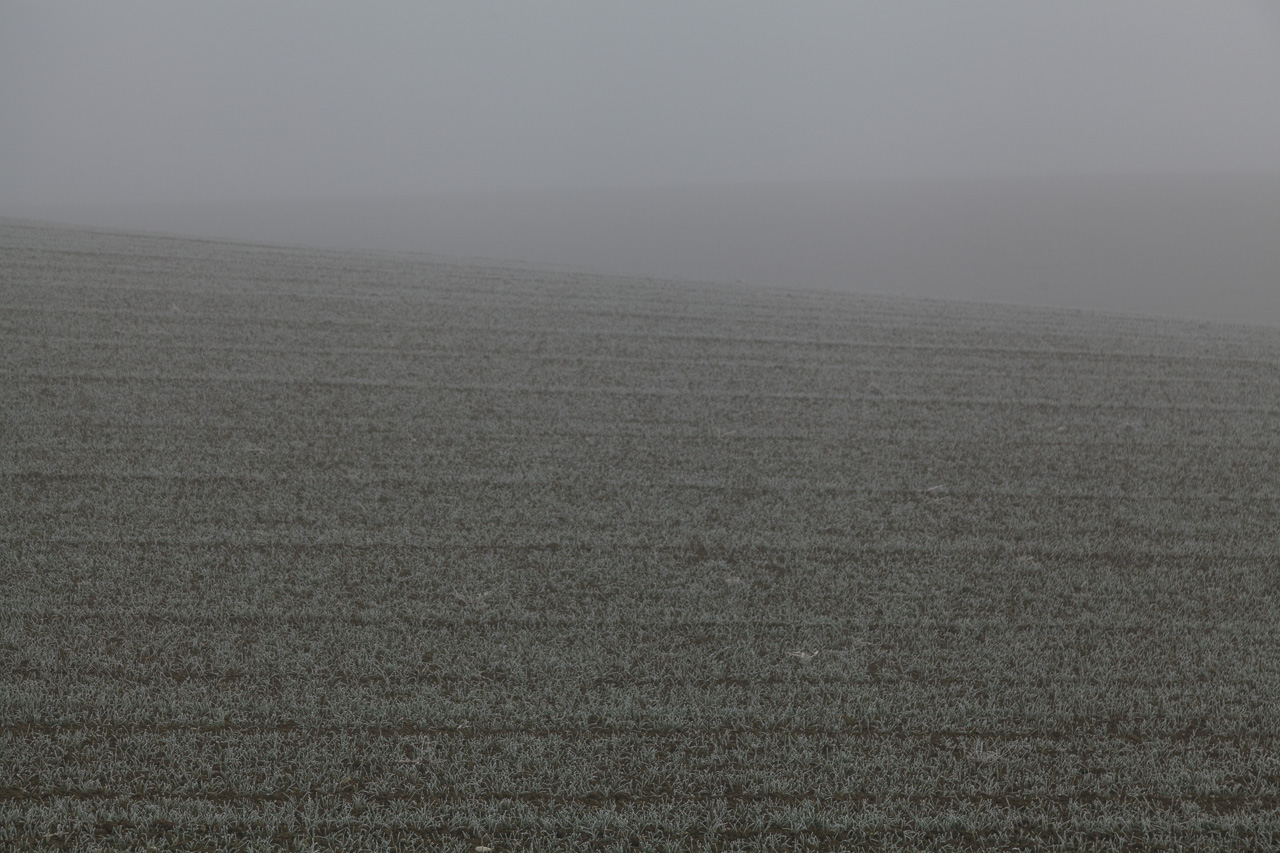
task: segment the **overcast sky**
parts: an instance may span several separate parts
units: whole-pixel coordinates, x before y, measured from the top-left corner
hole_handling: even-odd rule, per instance
[[[339,196],[437,191],[831,180],[909,177],[1193,171],[1280,171],[1280,4],[1271,0],[832,0],[825,2],[733,0],[369,2],[173,2],[0,0],[0,196],[21,203],[106,202]]]

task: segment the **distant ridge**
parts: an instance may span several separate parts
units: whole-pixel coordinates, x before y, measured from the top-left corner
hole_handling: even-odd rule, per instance
[[[1016,179],[985,181],[747,185],[641,189],[609,189],[70,208],[12,211],[59,221],[255,241],[346,248],[384,249],[577,266],[609,273],[759,283],[798,287],[1280,324],[1280,174]]]

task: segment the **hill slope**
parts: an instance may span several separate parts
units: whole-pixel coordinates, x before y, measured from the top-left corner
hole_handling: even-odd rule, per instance
[[[1265,328],[592,276],[386,254],[323,252],[55,228],[0,222],[0,462],[0,845],[23,849],[270,844],[295,849],[399,845],[432,849],[847,849],[871,846],[1263,846],[1280,840],[1276,529],[1280,529],[1280,331]]]
[[[1280,324],[1280,175],[1214,176],[1207,175],[827,184],[790,184],[472,194],[50,210],[39,214],[48,219],[223,238],[353,248],[407,250],[580,266],[611,273],[759,283],[857,292]]]

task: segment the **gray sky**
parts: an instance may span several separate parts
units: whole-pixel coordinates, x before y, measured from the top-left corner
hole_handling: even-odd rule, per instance
[[[842,180],[862,178],[1191,171],[1280,171],[1280,4],[1271,0],[831,0],[827,2],[545,0],[432,2],[175,2],[0,0],[0,197],[26,204],[331,196],[469,190]]]

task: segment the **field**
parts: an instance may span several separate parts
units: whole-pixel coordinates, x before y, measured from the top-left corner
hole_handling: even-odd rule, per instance
[[[1268,849],[1280,842],[1280,329],[625,278],[401,254],[343,253],[121,234],[0,221],[0,850],[437,850]]]

